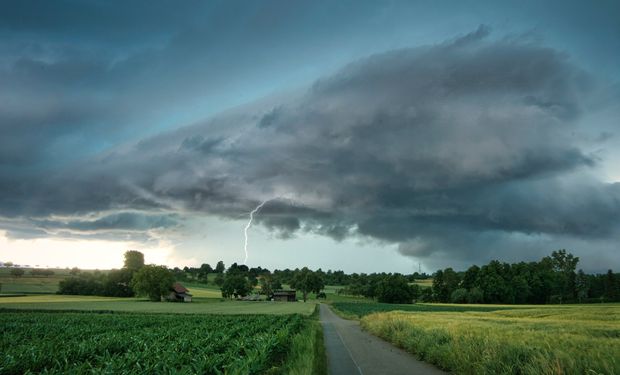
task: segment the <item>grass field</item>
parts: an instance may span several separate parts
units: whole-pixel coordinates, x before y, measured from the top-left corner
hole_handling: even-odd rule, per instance
[[[181,318],[177,315],[163,314],[96,314],[90,313],[0,312],[0,323],[3,333],[0,340],[0,374],[16,374],[37,372],[52,373],[193,373],[216,374],[290,374],[288,366],[293,366],[298,373],[323,373],[315,364],[325,362],[313,356],[320,345],[312,334],[315,328],[312,319],[298,315],[274,316],[263,315],[241,316],[212,316],[189,315]],[[301,361],[300,352],[311,360]]]
[[[363,328],[415,354],[421,359],[458,374],[620,374],[620,304],[605,305],[588,305],[529,307],[514,308],[506,305],[504,311],[495,306],[496,311],[434,312],[427,311],[409,312],[397,311],[371,314],[363,317],[361,323]]]
[[[413,284],[415,284],[421,287],[426,287],[424,288],[431,287],[432,287],[433,279],[417,279],[419,280],[415,280]]]
[[[15,293],[24,294],[52,294],[58,291],[59,282],[71,276],[70,271],[66,269],[52,269],[55,275],[47,276],[33,276],[29,274],[30,270],[26,269],[26,273],[20,277],[11,277],[9,268],[0,268],[0,283],[1,285],[0,294],[11,294]],[[211,273],[209,276],[209,284],[206,285],[194,282],[182,282],[192,293],[195,297],[210,298],[220,298],[221,294],[220,289],[213,281],[216,275]],[[80,272],[93,273],[92,269]],[[101,273],[109,272],[105,270]]]
[[[47,277],[26,275],[16,278],[4,273],[0,277],[0,282],[1,286],[0,293],[5,294],[17,293],[36,294],[42,294],[55,293],[58,289],[58,285],[60,281],[66,278],[66,276],[60,275],[54,275]]]
[[[63,310],[96,311],[139,312],[150,313],[213,314],[301,314],[308,315],[312,314],[315,308],[315,303],[309,303],[298,302],[294,303],[280,302],[265,302],[233,301],[214,299],[205,299],[201,301],[189,303],[182,303],[160,302],[155,303],[133,298],[116,298],[89,296],[32,295],[20,297],[6,297],[0,299],[0,309],[41,310]]]

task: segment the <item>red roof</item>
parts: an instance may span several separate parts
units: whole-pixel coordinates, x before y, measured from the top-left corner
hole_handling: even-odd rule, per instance
[[[176,282],[175,284],[174,282],[173,288],[176,293],[186,293],[190,291],[184,287],[181,283]]]

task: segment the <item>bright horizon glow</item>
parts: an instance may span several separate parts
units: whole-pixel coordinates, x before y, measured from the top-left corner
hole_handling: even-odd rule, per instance
[[[0,261],[43,268],[56,268],[77,267],[81,269],[117,269],[123,266],[125,251],[134,249],[143,253],[145,257],[145,263],[150,264],[166,265],[170,267],[181,266],[174,255],[174,248],[169,245],[160,246],[155,248],[143,248],[137,243],[122,241],[86,240],[48,238],[30,239],[11,239],[7,237],[5,231],[0,231]],[[188,260],[196,262],[193,258]]]

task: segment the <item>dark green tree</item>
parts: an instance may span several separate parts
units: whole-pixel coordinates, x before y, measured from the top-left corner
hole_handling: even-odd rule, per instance
[[[581,303],[585,301],[588,297],[589,287],[589,281],[587,276],[581,268],[577,273],[575,280],[575,286],[577,302]]]
[[[273,280],[271,275],[263,275],[260,279],[261,294],[268,296],[272,296],[274,288],[273,285],[274,285]]]
[[[447,302],[447,289],[444,280],[443,274],[443,270],[439,270],[434,274],[433,279],[432,288],[433,300],[439,302]]]
[[[468,291],[467,302],[471,304],[475,304],[482,303],[483,301],[484,295],[481,289],[477,287],[473,287]]]
[[[511,283],[513,290],[514,299],[514,303],[521,304],[526,304],[530,295],[530,288],[526,278],[520,275],[518,275],[512,278]]]
[[[604,283],[604,296],[607,301],[617,301],[619,297],[618,283],[615,275],[610,268],[605,276]]]
[[[478,273],[480,269],[477,265],[473,265],[467,269],[463,276],[462,282],[461,283],[461,287],[466,289],[469,290],[474,287],[477,286],[477,281]]]
[[[551,258],[553,269],[556,273],[555,277],[554,294],[561,296],[561,300],[564,302],[568,302],[574,300],[576,295],[575,280],[576,274],[575,272],[576,266],[579,261],[579,257],[576,257],[562,249],[557,251],[552,251]]]
[[[451,268],[447,268],[442,271],[437,271],[437,272],[433,281],[433,291],[438,302],[449,302],[450,300],[451,293],[458,288],[461,280],[458,274]]]
[[[422,288],[420,292],[419,299],[422,302],[433,302],[434,297],[433,294],[432,288],[428,287],[424,287],[426,288]]]
[[[395,274],[386,276],[377,283],[377,298],[379,302],[386,303],[396,303],[407,304],[411,303],[414,297],[414,293],[407,280],[403,275]]]
[[[172,272],[168,270],[165,266],[145,265],[133,274],[131,285],[137,295],[146,295],[152,301],[159,301],[161,297],[167,294],[175,281]]]
[[[131,282],[133,274],[129,269],[122,269],[120,270],[111,270],[105,277],[103,281],[102,288],[102,294],[106,296],[121,297],[131,297],[135,295],[133,288],[131,286]]]
[[[454,290],[451,294],[451,302],[454,303],[466,303],[468,302],[469,294],[466,288],[459,288]]]
[[[214,281],[214,282],[216,285],[221,287],[223,284],[225,280],[224,274],[222,273],[217,273],[215,278]]]
[[[304,302],[306,302],[308,293],[312,292],[319,293],[325,286],[323,278],[318,274],[310,270],[306,267],[305,267],[295,275],[291,283],[292,287],[301,291],[302,293]]]
[[[222,292],[222,296],[225,298],[238,297],[244,297],[248,295],[252,290],[252,286],[244,275],[240,272],[226,273],[225,279],[221,288]]]
[[[209,264],[203,263],[200,267],[198,271],[198,278],[201,283],[206,284],[208,283],[208,276],[209,274],[215,272]]]
[[[127,250],[124,255],[124,266],[123,268],[127,269],[132,272],[135,272],[144,266],[144,254],[136,250]]]
[[[219,261],[216,265],[215,272],[218,273],[224,273],[226,269],[225,264],[224,265],[223,261]]]
[[[484,303],[513,303],[509,301],[515,297],[511,294],[511,290],[502,276],[504,270],[500,262],[493,260],[488,264],[481,267],[478,276],[478,283],[484,295]]]

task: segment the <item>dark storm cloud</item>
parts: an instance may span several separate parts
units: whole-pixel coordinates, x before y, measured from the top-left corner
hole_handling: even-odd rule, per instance
[[[134,212],[123,212],[108,215],[92,220],[69,220],[65,222],[60,222],[44,221],[40,226],[45,228],[64,229],[79,231],[106,230],[120,230],[143,231],[154,229],[170,228],[178,225],[177,215],[147,215]]]
[[[340,240],[349,236],[360,236],[401,245],[401,253],[426,258],[439,254],[469,254],[469,260],[489,253],[488,246],[510,242],[514,236],[550,236],[599,239],[619,237],[620,187],[599,181],[592,172],[600,160],[572,135],[599,129],[585,129],[579,120],[590,112],[591,97],[601,84],[573,64],[565,53],[518,37],[491,39],[485,26],[468,35],[436,45],[395,50],[361,59],[314,83],[308,91],[289,98],[239,108],[206,121],[114,149],[63,171],[35,186],[27,184],[25,193],[10,192],[0,198],[6,216],[86,215],[92,212],[122,209],[158,210],[173,213],[198,213],[237,219],[265,200],[275,199],[264,206],[258,221],[285,239],[300,231],[316,232]],[[82,230],[166,228],[176,224],[175,218],[148,220],[118,215],[102,219],[67,223],[68,228]]]
[[[307,5],[304,12],[298,12],[286,2],[274,1],[257,4],[221,2],[139,2],[125,3],[90,1],[61,1],[52,3],[31,1],[4,2],[0,14],[0,151],[0,178],[9,179],[17,168],[27,167],[40,172],[85,158],[128,138],[141,137],[163,127],[176,126],[180,120],[184,121],[239,102],[239,97],[251,98],[246,85],[254,85],[258,92],[272,91],[277,82],[285,82],[281,67],[295,57],[309,54],[316,49],[310,41],[321,33],[309,33],[312,14],[326,12],[322,7]],[[307,41],[291,46],[291,39]]]

